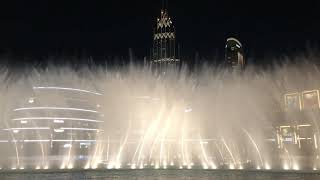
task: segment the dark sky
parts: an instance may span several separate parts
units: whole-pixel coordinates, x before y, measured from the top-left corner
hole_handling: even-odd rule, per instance
[[[136,55],[140,57],[148,54],[152,39],[152,33],[156,17],[160,14],[161,0],[130,0],[126,1],[118,0],[83,0],[21,1],[9,1],[0,3],[0,48],[15,49],[19,52],[25,52],[31,54],[44,54],[59,51],[68,52],[76,49],[86,51],[90,54],[103,54],[123,56],[127,56],[129,47],[133,48]],[[320,8],[318,0],[311,1],[263,0],[256,1],[200,0],[169,0],[169,13],[173,19],[176,28],[178,40],[182,48],[182,55],[194,56],[195,51],[199,51],[201,56],[210,57],[217,51],[223,54],[225,40],[230,34],[239,37],[250,56],[263,56],[267,54],[278,55],[284,53],[302,52],[308,41],[312,45],[319,45],[320,35]]]

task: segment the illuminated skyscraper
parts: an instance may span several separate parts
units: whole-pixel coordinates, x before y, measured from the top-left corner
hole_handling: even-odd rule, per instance
[[[176,67],[180,63],[180,59],[177,56],[179,53],[178,47],[176,43],[176,34],[174,26],[166,8],[161,9],[161,14],[159,18],[157,18],[156,28],[155,28],[153,36],[153,45],[151,55],[151,62],[153,66],[161,71],[165,71],[165,68],[172,67]]]
[[[245,65],[245,61],[244,59],[242,45],[239,40],[236,39],[231,37],[227,39],[225,49],[225,61],[226,65],[228,68],[232,68],[234,70],[241,70],[243,69]]]

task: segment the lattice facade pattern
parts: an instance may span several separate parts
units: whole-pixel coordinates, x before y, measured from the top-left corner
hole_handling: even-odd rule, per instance
[[[153,46],[151,54],[151,60],[152,64],[163,67],[168,65],[171,64],[175,65],[181,61],[176,57],[178,50],[176,43],[176,38],[175,29],[172,21],[168,14],[168,10],[161,10],[161,14],[159,18],[157,18],[157,22],[153,37]]]

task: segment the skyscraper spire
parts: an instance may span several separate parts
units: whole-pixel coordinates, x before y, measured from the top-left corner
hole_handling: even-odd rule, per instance
[[[160,9],[167,10],[168,8],[168,4],[169,6],[168,1],[169,0],[162,0],[162,8]]]

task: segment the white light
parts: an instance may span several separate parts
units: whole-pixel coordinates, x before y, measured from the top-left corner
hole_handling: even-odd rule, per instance
[[[217,167],[213,162],[211,165],[211,169],[217,169]]]
[[[64,132],[64,130],[62,129],[54,129],[54,132],[59,132],[57,133]]]
[[[18,130],[13,130],[13,133],[18,133],[20,131]]]
[[[103,121],[91,119],[77,118],[58,117],[28,117],[26,118],[19,118],[11,119],[15,121],[24,120],[53,120],[57,119],[62,120],[80,121],[95,122],[105,122]]]
[[[25,169],[23,168],[25,167],[20,167],[21,170]]]
[[[192,108],[186,108],[185,111],[187,113],[192,111]]]
[[[312,169],[316,171],[318,169],[315,167]]]
[[[10,169],[15,170],[16,170],[16,167],[13,167]]]
[[[59,129],[66,130],[77,130],[90,131],[99,131],[99,129],[95,129],[85,128],[67,128],[63,127]]]
[[[40,169],[40,166],[39,165],[35,167],[36,170]]]
[[[84,142],[80,142],[80,146],[90,146],[91,144],[92,143]]]
[[[73,164],[69,164],[68,167],[68,169],[72,169],[73,168]]]
[[[39,89],[48,89],[63,90],[75,91],[89,93],[97,95],[103,95],[101,94],[96,92],[85,90],[72,88],[60,87],[33,87],[34,90]]]
[[[256,169],[260,170],[261,169],[260,166],[256,166],[258,167]]]
[[[288,170],[289,168],[288,164],[284,164],[283,168],[284,170]]]
[[[64,123],[64,121],[59,119],[55,119],[54,122],[55,123]]]
[[[121,168],[121,164],[120,163],[116,163],[115,168],[116,169],[120,169]]]
[[[179,166],[179,169],[183,169],[183,166]]]
[[[47,165],[43,168],[45,169],[49,169],[49,166]]]
[[[12,131],[19,130],[48,130],[51,128],[47,127],[29,127],[25,128],[17,128],[3,129],[6,130],[14,130]]]
[[[299,170],[299,168],[298,164],[295,163],[293,166],[293,170]]]
[[[107,167],[107,169],[112,169],[113,167],[112,163],[111,165],[110,163]]]
[[[74,142],[72,141],[77,142],[96,142],[96,140],[77,140],[63,139],[58,139],[54,140],[51,141],[55,142]]]
[[[235,168],[234,164],[230,164],[229,167],[229,169],[234,169]]]
[[[167,166],[167,162],[165,160],[163,163],[163,166]]]
[[[51,140],[22,140],[25,142],[49,142]]]
[[[21,120],[21,124],[27,124],[28,122],[29,121]]]
[[[63,148],[64,146],[64,148],[68,148],[72,147],[72,144],[64,144]],[[69,164],[69,166],[70,166],[70,165]]]
[[[206,165],[205,163],[201,166],[203,166],[203,169],[208,169],[207,163]]]
[[[159,164],[156,164],[155,167],[155,169],[159,169]]]
[[[28,102],[30,103],[34,103],[34,98],[29,98]]]
[[[269,164],[267,162],[265,165],[265,169],[270,170],[271,168]]]
[[[304,124],[300,125],[297,125],[297,127],[308,127],[312,125],[309,124]]]
[[[15,111],[31,110],[63,110],[78,111],[86,112],[99,113],[98,111],[86,109],[75,108],[59,107],[27,107],[25,108],[19,108],[12,110]]]

